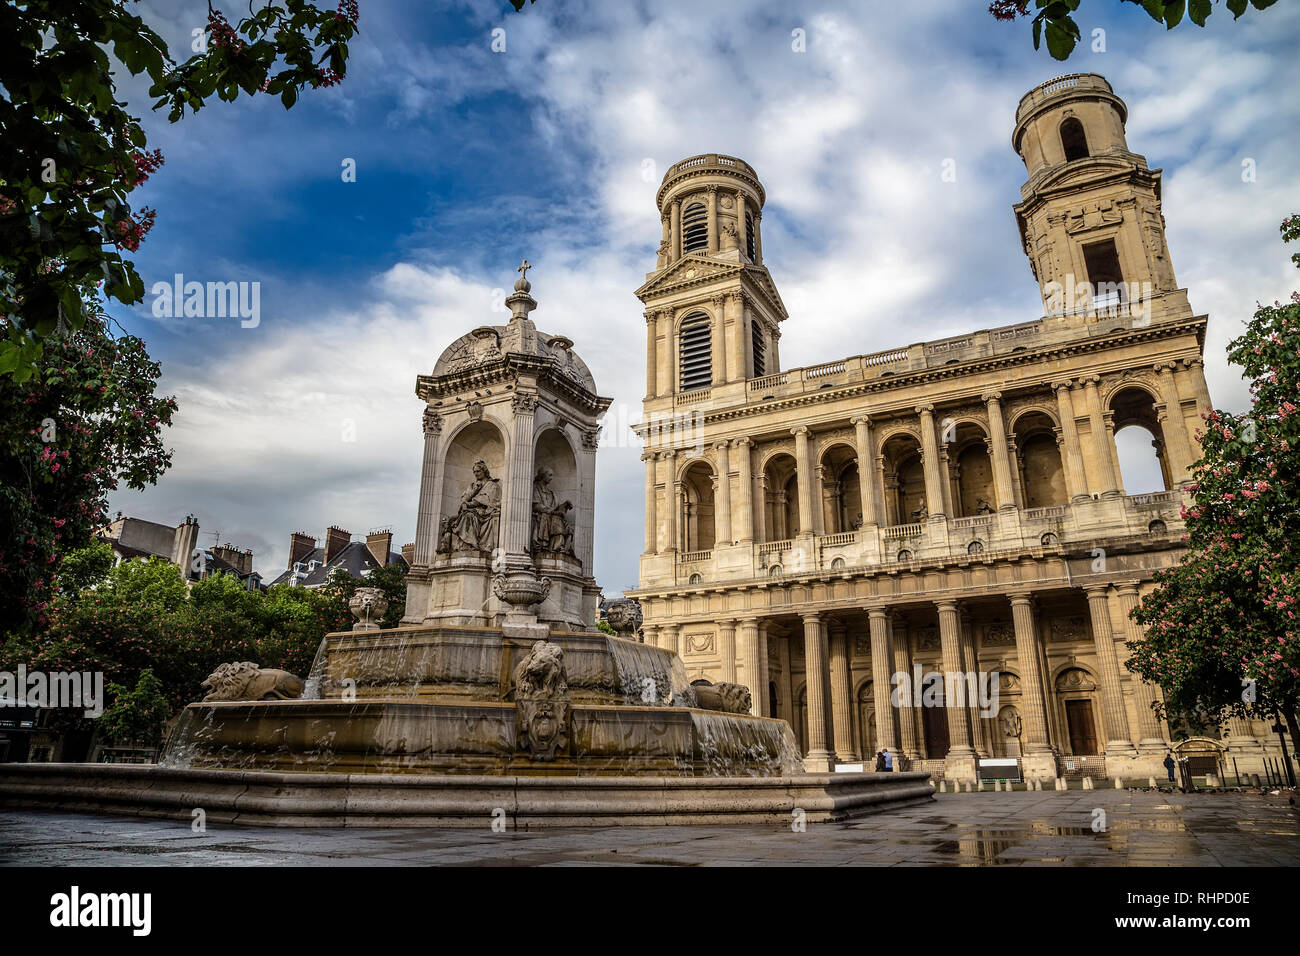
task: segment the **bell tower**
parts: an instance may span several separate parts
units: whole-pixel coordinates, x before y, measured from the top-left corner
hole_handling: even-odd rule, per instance
[[[1024,249],[1043,295],[1044,313],[1072,326],[1123,315],[1143,318],[1190,315],[1184,291],[1178,289],[1165,237],[1165,223],[1161,209],[1161,169],[1150,169],[1144,156],[1131,152],[1125,139],[1126,106],[1100,74],[1076,74],[1053,79],[1028,92],[1019,102],[1012,144],[1025,163],[1029,178],[1021,188],[1022,200],[1014,208]]]
[[[646,404],[660,398],[773,374],[779,370],[779,325],[788,315],[763,261],[761,216],[766,193],[753,168],[738,158],[708,153],[683,160],[668,168],[656,197],[663,230],[654,269],[636,294],[646,306],[647,338]]]

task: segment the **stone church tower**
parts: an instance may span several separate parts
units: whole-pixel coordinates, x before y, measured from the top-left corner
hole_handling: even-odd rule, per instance
[[[755,713],[789,720],[812,770],[857,763],[885,746],[906,766],[964,783],[1014,762],[1017,772],[1034,778],[1159,776],[1172,733],[1150,708],[1160,692],[1127,670],[1127,643],[1143,635],[1128,614],[1183,552],[1181,508],[1203,414],[1212,407],[1202,368],[1206,324],[1177,285],[1164,234],[1160,176],[1125,139],[1126,106],[1100,75],[1077,74],[1053,79],[1024,95],[1015,112],[1012,143],[1029,173],[1014,212],[1044,305],[1006,325],[795,368],[780,366],[778,344],[785,309],[764,262],[761,228],[765,191],[752,166],[720,153],[690,157],[670,167],[655,197],[663,229],[655,268],[638,291],[647,321],[647,379],[644,406],[645,538],[636,597],[643,605],[645,641],[680,654],[691,680],[736,681],[751,688]],[[1201,738],[1188,758],[1210,764],[1232,758],[1241,771],[1260,772],[1272,744],[1265,723],[1236,720],[1225,738]],[[1115,435],[1133,428],[1150,460],[1122,462]],[[1158,489],[1131,487],[1141,471],[1161,477]]]

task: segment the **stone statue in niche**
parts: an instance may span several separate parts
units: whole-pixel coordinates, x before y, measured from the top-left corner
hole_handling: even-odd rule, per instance
[[[480,459],[473,464],[474,479],[462,494],[456,514],[444,522],[441,529],[439,551],[444,553],[474,551],[490,552],[497,546],[500,516],[501,494],[499,479],[493,478],[484,461]]]
[[[735,223],[732,219],[727,219],[722,222],[721,229],[721,248],[725,250],[739,249],[739,234]]]
[[[543,467],[538,470],[535,480],[532,503],[533,527],[531,542],[533,553],[547,552],[574,555],[574,532],[572,522],[568,515],[574,508],[569,500],[558,501],[555,493],[550,487],[554,474],[551,468]]]
[[[918,507],[911,512],[911,518],[913,522],[928,520],[928,508],[925,500],[921,499]]]
[[[993,514],[994,510],[991,506],[988,500],[982,497],[978,497],[975,510],[977,515],[984,515]]]

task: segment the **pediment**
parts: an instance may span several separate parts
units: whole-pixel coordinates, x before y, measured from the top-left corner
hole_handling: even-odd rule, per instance
[[[642,299],[689,286],[701,284],[717,279],[737,276],[745,270],[740,262],[720,262],[705,255],[691,252],[651,278],[636,291],[636,295]]]

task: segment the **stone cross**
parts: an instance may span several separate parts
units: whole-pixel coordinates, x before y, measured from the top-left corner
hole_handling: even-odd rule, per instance
[[[526,273],[528,269],[532,267],[525,258],[522,262],[521,266],[517,268],[517,271],[521,273],[523,278],[526,280]]]

